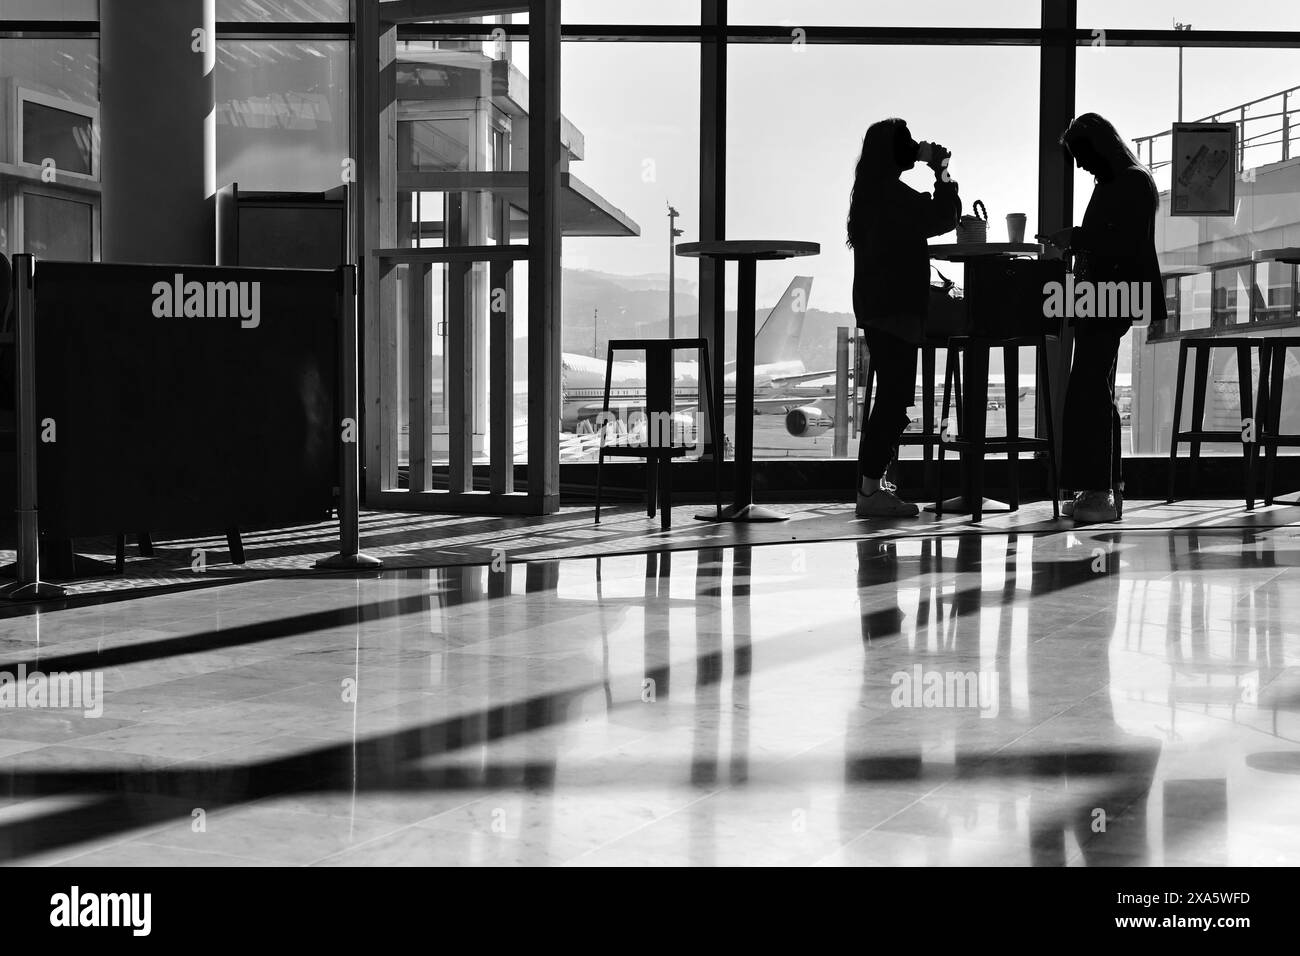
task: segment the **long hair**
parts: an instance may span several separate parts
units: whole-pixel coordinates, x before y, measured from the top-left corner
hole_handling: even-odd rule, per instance
[[[1059,139],[1059,144],[1072,152],[1075,144],[1085,141],[1108,166],[1112,175],[1121,169],[1131,166],[1145,168],[1137,156],[1111,123],[1099,114],[1090,112],[1074,118]]]
[[[856,167],[850,202],[850,208],[846,223],[848,247],[853,248],[855,234],[866,211],[867,194],[872,188],[898,176],[897,148],[898,138],[907,125],[902,118],[892,117],[871,124],[864,137],[861,151]]]

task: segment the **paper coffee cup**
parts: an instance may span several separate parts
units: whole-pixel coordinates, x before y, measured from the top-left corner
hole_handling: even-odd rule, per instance
[[[1008,240],[1011,243],[1023,243],[1025,235],[1027,222],[1027,215],[1022,213],[1013,213],[1006,216]]]

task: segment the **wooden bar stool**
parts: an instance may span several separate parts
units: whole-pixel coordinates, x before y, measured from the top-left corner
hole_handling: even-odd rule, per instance
[[[943,397],[943,422],[947,423],[954,390],[965,397],[958,405],[957,437],[950,437],[946,426],[941,428],[938,450],[939,489],[935,510],[938,517],[943,515],[942,468],[946,449],[961,452],[964,467],[967,502],[975,522],[982,520],[984,462],[989,454],[1002,452],[1008,455],[1009,505],[1014,512],[1019,506],[1018,460],[1021,453],[1045,452],[1048,468],[1054,518],[1059,518],[1058,474],[1051,403],[1050,373],[1046,351],[1048,335],[1009,338],[962,336],[949,338]],[[1021,437],[1019,432],[1018,407],[1011,403],[1010,394],[1018,394],[1019,370],[1019,351],[1020,347],[1034,347],[1040,371],[1038,394],[1044,403],[1047,438]],[[997,347],[1004,350],[1004,373],[1007,385],[1007,432],[1005,436],[989,438],[987,434],[990,352]]]
[[[675,352],[680,349],[695,349],[699,354],[696,413],[696,435],[698,440],[700,403],[697,396],[702,394],[710,428],[713,461],[716,511],[721,514],[722,423],[716,414],[707,339],[700,338],[610,340],[609,345],[601,414],[599,419],[600,439],[596,477],[595,523],[600,523],[603,462],[606,456],[637,457],[647,460],[647,515],[654,518],[657,502],[661,510],[661,527],[666,531],[670,526],[671,492],[671,460],[697,450],[698,442],[689,445],[678,440],[675,412]],[[626,434],[612,444],[606,443],[615,351],[644,351],[646,358],[646,397],[644,410],[647,422],[646,441],[634,441]]]
[[[1213,441],[1242,442],[1246,506],[1249,511],[1254,507],[1253,469],[1256,443],[1247,439],[1246,426],[1252,415],[1251,380],[1251,350],[1261,350],[1261,368],[1264,360],[1263,350],[1266,339],[1246,336],[1200,336],[1180,339],[1169,468],[1167,503],[1175,502],[1178,452],[1179,443],[1188,442],[1191,447],[1191,479],[1189,495],[1195,494],[1202,442]],[[1237,430],[1206,430],[1205,425],[1205,407],[1210,375],[1210,360],[1212,351],[1219,348],[1232,348],[1237,352],[1240,426]],[[1182,430],[1182,415],[1188,352],[1194,352],[1191,430]]]

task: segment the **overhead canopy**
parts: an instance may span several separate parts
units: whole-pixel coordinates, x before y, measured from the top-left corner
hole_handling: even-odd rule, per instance
[[[527,172],[421,172],[407,171],[398,173],[398,190],[422,192],[484,192],[504,200],[520,213],[512,217],[512,238],[526,237],[529,202]],[[562,173],[560,210],[562,234],[571,237],[628,237],[640,235],[640,227],[624,213],[570,173]]]

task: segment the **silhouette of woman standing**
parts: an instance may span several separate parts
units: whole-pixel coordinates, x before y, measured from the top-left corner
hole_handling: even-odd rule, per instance
[[[877,382],[875,403],[860,442],[856,516],[861,517],[916,517],[917,506],[901,500],[885,474],[910,420],[907,409],[914,404],[917,356],[929,303],[929,258],[926,239],[955,229],[962,208],[956,183],[948,180],[945,170],[949,152],[936,144],[917,144],[903,119],[892,118],[873,123],[866,132],[856,170],[847,225],[848,245],[853,249],[855,266],[853,300],[856,322],[862,328]],[[918,192],[899,180],[902,172],[912,169],[921,157],[935,173],[934,195]]]
[[[1076,289],[1083,283],[1137,283],[1142,287],[1141,300],[1151,323],[1164,323],[1166,311],[1155,241],[1155,218],[1160,206],[1159,192],[1151,176],[1108,120],[1092,112],[1074,119],[1059,140],[1078,167],[1094,176],[1096,184],[1080,227],[1065,228],[1048,237],[1053,245],[1075,254],[1074,272]],[[1122,517],[1121,421],[1113,396],[1119,344],[1137,316],[1131,311],[1135,298],[1129,294],[1130,314],[1073,319],[1074,348],[1063,419],[1062,486],[1075,493],[1062,511],[1079,523],[1112,521]]]

